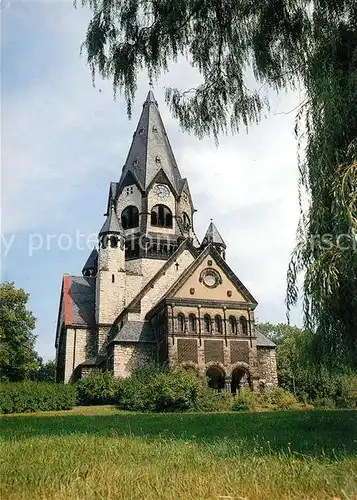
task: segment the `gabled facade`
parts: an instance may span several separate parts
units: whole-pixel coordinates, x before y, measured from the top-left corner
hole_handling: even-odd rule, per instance
[[[153,93],[149,91],[119,182],[110,183],[106,219],[98,236],[98,250],[93,249],[82,270],[83,277],[63,276],[56,337],[57,380],[67,382],[84,376],[94,367],[111,371],[117,376],[128,377],[136,365],[154,360],[167,362],[173,367],[178,365],[195,370],[198,376],[208,376],[213,388],[235,391],[244,386],[254,388],[260,385],[277,385],[275,345],[256,331],[254,317],[257,302],[226,263],[226,244],[212,221],[201,243],[195,235],[193,217],[195,212],[187,180],[182,178],[173,154]]]

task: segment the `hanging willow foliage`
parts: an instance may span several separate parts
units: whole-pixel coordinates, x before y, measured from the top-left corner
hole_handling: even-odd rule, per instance
[[[289,309],[298,299],[297,279],[300,272],[305,271],[303,294],[306,325],[317,331],[323,356],[348,356],[357,367],[357,298],[356,207],[357,69],[357,0],[82,0],[82,5],[89,6],[93,13],[84,44],[93,78],[98,74],[113,80],[114,90],[124,94],[130,114],[137,87],[137,76],[142,69],[147,69],[150,79],[155,80],[168,69],[170,63],[184,56],[201,75],[203,83],[192,89],[168,88],[165,100],[183,128],[192,131],[200,137],[211,134],[217,140],[219,134],[239,131],[241,127],[258,121],[269,108],[269,103],[263,93],[264,88],[271,87],[278,91],[303,87],[306,95],[297,115],[297,134],[306,146],[300,157],[300,189],[305,189],[309,195],[309,207],[302,213],[297,234],[297,244],[288,269],[287,304]]]

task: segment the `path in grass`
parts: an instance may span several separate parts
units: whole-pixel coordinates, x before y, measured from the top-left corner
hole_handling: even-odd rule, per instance
[[[273,499],[294,499],[357,498],[357,411],[306,411],[253,414],[136,414],[119,412],[110,408],[78,408],[70,412],[64,412],[3,417],[1,421],[1,462],[0,493],[2,499],[130,499],[216,499],[220,498]]]

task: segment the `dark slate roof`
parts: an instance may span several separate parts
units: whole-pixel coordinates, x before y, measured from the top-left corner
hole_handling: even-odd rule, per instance
[[[92,277],[72,276],[64,276],[64,292],[65,321],[66,325],[78,325],[82,326],[95,327],[95,287],[96,279]]]
[[[121,190],[129,173],[133,176],[142,190],[146,190],[161,170],[165,173],[176,194],[180,194],[183,185],[181,176],[161,117],[158,108],[153,92],[150,90],[143,105],[143,109],[122,173],[118,188],[116,194]]]
[[[259,330],[255,330],[257,345],[259,347],[276,347],[276,344],[269,339],[258,331]]]
[[[204,246],[210,243],[216,244],[222,246],[226,249],[226,245],[223,239],[218,230],[212,221],[211,221],[208,228],[206,233],[202,241],[202,246]]]
[[[87,270],[91,270],[96,268],[97,266],[98,257],[98,253],[96,248],[93,248],[84,266],[83,265],[82,273]]]
[[[81,366],[95,366],[97,365],[97,361],[96,358],[90,358],[92,359],[88,359],[84,361],[84,362],[79,365]]]
[[[154,342],[154,337],[149,322],[145,321],[127,321],[123,326],[116,336],[113,341],[116,342]]]
[[[112,233],[110,234],[122,234],[123,230],[121,223],[118,218],[115,211],[114,206],[113,204],[112,206],[108,216],[99,233],[99,235]]]

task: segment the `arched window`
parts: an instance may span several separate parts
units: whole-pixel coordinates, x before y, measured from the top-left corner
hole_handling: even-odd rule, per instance
[[[211,332],[211,319],[210,315],[206,314],[205,314],[203,319],[204,327],[204,331],[207,332]]]
[[[248,335],[248,326],[247,319],[243,316],[241,316],[240,319],[240,323],[242,332],[244,335]]]
[[[216,315],[215,318],[215,330],[220,333],[222,333],[223,329],[222,324],[222,319],[220,315]]]
[[[229,318],[230,332],[233,334],[237,334],[237,325],[236,318],[234,316],[230,316]]]
[[[161,227],[166,227],[171,228],[172,226],[172,214],[169,208],[164,205],[156,205],[152,208],[151,215],[151,224],[152,226]]]
[[[181,313],[180,312],[177,316],[178,326],[179,331],[184,332],[185,330],[185,316]]]
[[[197,327],[197,325],[196,316],[194,314],[190,314],[189,317],[189,330],[192,331],[196,331]]]
[[[110,246],[113,248],[117,248],[118,244],[118,238],[115,236],[111,236],[110,239]]]
[[[183,221],[183,225],[185,230],[187,230],[189,229],[191,224],[190,219],[187,213],[185,212],[184,211],[182,215]]]
[[[122,225],[124,230],[134,228],[139,226],[139,212],[137,207],[133,206],[127,206],[123,211],[121,215],[121,219]]]

